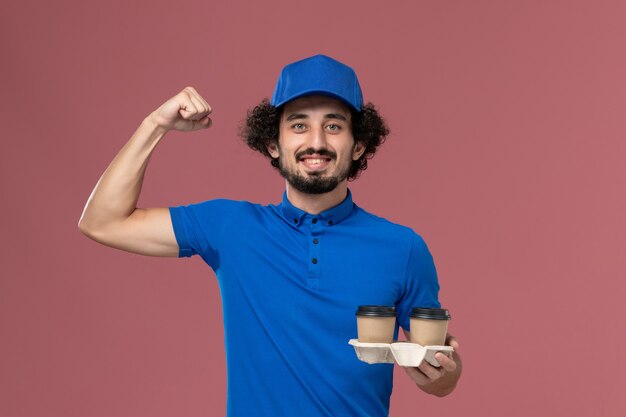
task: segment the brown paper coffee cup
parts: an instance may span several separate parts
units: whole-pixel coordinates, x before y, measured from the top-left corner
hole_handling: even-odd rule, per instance
[[[396,319],[396,312],[394,307],[380,306],[359,306],[356,313],[357,321],[358,341],[366,343],[392,343],[394,334]]]
[[[414,307],[410,315],[410,342],[418,344],[422,346],[444,346],[447,332],[448,324],[450,317],[448,310],[437,308],[426,308]]]

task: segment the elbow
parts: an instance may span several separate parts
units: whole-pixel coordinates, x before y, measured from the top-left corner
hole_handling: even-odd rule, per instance
[[[79,231],[86,236],[90,238],[92,238],[93,235],[90,229],[85,221],[84,222],[82,218],[79,220],[78,227]]]
[[[97,240],[97,237],[98,233],[94,227],[84,217],[81,217],[78,223],[78,228],[80,232],[91,239],[96,240]]]

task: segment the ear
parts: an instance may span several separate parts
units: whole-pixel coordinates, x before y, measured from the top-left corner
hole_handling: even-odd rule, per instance
[[[352,158],[355,162],[357,160],[362,156],[366,149],[366,147],[364,143],[360,141],[356,141],[354,146]]]
[[[279,157],[279,153],[277,141],[271,140],[265,143],[266,148],[268,152],[272,158],[277,158]]]

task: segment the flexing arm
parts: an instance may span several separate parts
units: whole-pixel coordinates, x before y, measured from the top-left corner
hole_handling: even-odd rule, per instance
[[[135,207],[140,194],[144,176],[150,157],[156,146],[169,130],[192,131],[210,127],[211,123],[209,116],[211,109],[205,100],[191,87],[187,87],[148,116],[141,124],[134,134],[113,160],[99,180],[87,202],[79,222],[79,229],[87,236],[105,245],[135,253],[154,256],[178,256],[178,247],[167,208],[158,208],[144,209]]]

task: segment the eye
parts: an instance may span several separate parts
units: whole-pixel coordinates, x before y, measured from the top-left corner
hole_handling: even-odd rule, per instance
[[[336,124],[330,124],[326,126],[326,130],[327,129],[333,132],[337,132],[341,130],[342,127],[340,125]]]
[[[306,126],[302,123],[296,123],[291,125],[291,128],[296,131],[300,131],[305,130]]]

